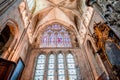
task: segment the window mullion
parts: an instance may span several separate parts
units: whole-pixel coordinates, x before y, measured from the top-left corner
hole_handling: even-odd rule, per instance
[[[49,64],[48,61],[49,59],[47,55],[46,57],[46,64],[45,68],[44,79],[42,80],[47,80],[48,66]]]
[[[67,57],[66,59],[67,56],[65,54],[65,61],[64,61],[65,63],[65,67],[66,71],[65,69],[66,73],[66,80],[69,80],[68,68],[67,61]]]

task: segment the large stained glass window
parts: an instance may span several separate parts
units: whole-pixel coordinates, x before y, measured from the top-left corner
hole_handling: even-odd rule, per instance
[[[48,26],[48,27],[45,31],[42,36],[40,47],[43,47],[41,48],[46,47],[71,47],[71,42],[70,37],[67,30],[62,26],[58,24],[53,24],[55,25]]]
[[[77,74],[78,76],[75,65],[75,60],[73,55],[72,54],[68,54],[66,55],[60,52],[56,55],[54,54],[50,54],[47,58],[46,56],[42,54],[38,57],[36,67],[34,76],[34,80],[78,80]]]

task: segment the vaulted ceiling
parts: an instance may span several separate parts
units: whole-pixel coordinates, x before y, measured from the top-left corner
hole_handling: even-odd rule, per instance
[[[79,18],[80,18],[80,14],[78,6],[78,1],[80,2],[80,0],[40,0],[36,0],[36,5],[33,13],[32,22],[35,21],[36,25],[33,26],[36,26],[41,25],[49,21],[55,20],[59,20],[67,23],[73,26],[75,26],[74,20],[76,16]]]
[[[43,26],[48,25],[49,22],[50,24],[56,22],[62,24],[66,26],[71,26],[72,29],[73,27],[76,32],[77,30],[76,22],[74,21],[80,21],[81,17],[81,13],[80,8],[81,6],[83,9],[84,5],[83,4],[81,4],[85,2],[81,0],[35,0],[35,4],[31,20],[31,31],[34,37],[36,36],[35,34],[39,32],[38,29],[39,31],[41,27],[41,30]],[[75,19],[77,18],[78,20]]]

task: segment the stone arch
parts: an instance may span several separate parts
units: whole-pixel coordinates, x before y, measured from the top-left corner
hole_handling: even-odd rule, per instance
[[[6,26],[7,25],[8,25],[12,34],[13,34],[15,38],[17,38],[19,34],[19,30],[17,22],[11,19],[7,20]]]
[[[2,31],[1,30],[1,34],[3,30],[4,33],[10,32],[3,37],[7,37],[8,39],[2,49],[3,49],[2,56],[3,58],[7,58],[8,60],[8,58],[10,55],[10,54],[12,51],[17,41],[17,38],[19,34],[18,26],[16,22],[14,20],[11,19],[7,20]],[[6,29],[7,29],[7,30],[6,31]],[[8,35],[10,36],[7,36]]]
[[[75,52],[76,51],[68,50],[64,53],[66,53],[65,58],[68,54],[72,54],[73,58],[74,56],[75,63],[78,67],[78,64],[79,66],[77,56]]]
[[[37,48],[39,45],[41,40],[39,40],[43,38],[41,38],[42,36],[42,35],[49,25],[57,24],[63,26],[66,30],[70,36],[71,42],[73,47],[76,47],[77,43],[75,42],[77,38],[78,37],[74,35],[77,35],[77,32],[72,28],[74,27],[70,27],[72,26],[68,24],[68,25],[56,22],[52,22],[51,24],[46,24],[41,26],[37,32],[36,35],[34,34],[35,35],[34,38],[36,39],[32,40],[35,42]],[[75,44],[76,44],[76,45],[75,46]]]
[[[84,45],[87,49],[87,41],[88,43],[88,40],[96,53],[98,49],[95,41],[91,35],[89,33],[87,36],[86,34],[86,38],[84,44]]]
[[[54,50],[50,50],[48,53],[48,57],[52,54],[56,56],[56,52]]]
[[[64,26],[65,26],[65,28],[70,30],[73,31],[74,29],[74,32],[78,32],[77,31],[74,27],[74,26],[63,21],[59,20],[55,19],[57,20],[52,20],[47,22],[43,24],[39,24],[36,28],[35,32],[34,32],[33,36],[37,34],[38,34],[38,32],[44,31],[45,28],[49,25],[56,23],[60,24]]]

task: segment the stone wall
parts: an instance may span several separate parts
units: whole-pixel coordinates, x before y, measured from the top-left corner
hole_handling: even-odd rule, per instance
[[[22,1],[23,0],[18,0],[14,2],[15,3],[10,6],[8,5],[9,6],[8,10],[7,8],[5,12],[4,10],[4,12],[0,17],[0,33],[6,26],[7,25],[10,27],[15,27],[13,30],[13,32],[16,32],[12,34],[14,35],[13,41],[15,41],[10,44],[11,45],[16,44],[11,48],[7,48],[12,50],[8,51],[10,50],[6,50],[3,54],[4,54],[3,58],[7,58],[5,56],[6,54],[10,54],[8,58],[8,59],[13,61],[16,62],[17,62],[17,60],[21,57],[23,60],[24,62],[26,57],[25,56],[27,55],[28,37],[26,33],[27,29],[25,29],[23,19],[22,21],[22,17],[21,14],[19,10],[19,6]],[[9,26],[8,23],[10,22],[11,22]],[[24,50],[25,49],[27,50]]]

